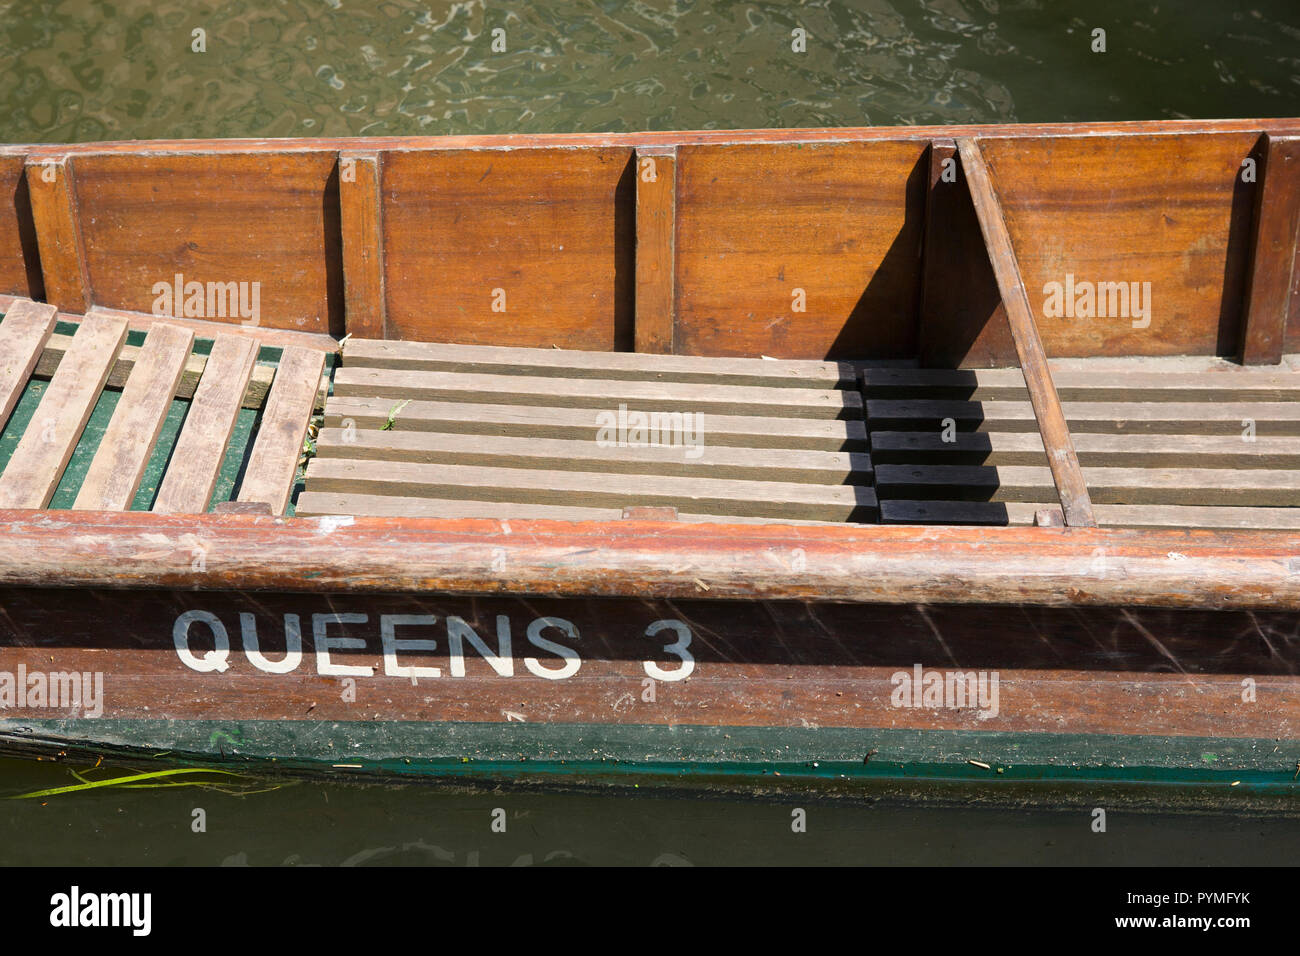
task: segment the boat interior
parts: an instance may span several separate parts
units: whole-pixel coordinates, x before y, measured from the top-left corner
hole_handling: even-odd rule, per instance
[[[1300,122],[1214,123],[335,141],[320,140],[3,147],[0,166],[0,508],[466,518],[808,524],[1010,525],[1300,529]]]

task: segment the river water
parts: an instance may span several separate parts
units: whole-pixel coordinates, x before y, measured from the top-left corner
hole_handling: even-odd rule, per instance
[[[790,4],[717,0],[423,4],[345,0],[0,3],[0,143],[133,139],[569,132],[1280,116],[1300,116],[1300,5],[1293,0],[1183,3],[1124,0],[856,0]],[[0,863],[374,864],[1029,863],[1284,863],[1300,829],[1290,815],[1144,812],[1120,813],[1106,835],[1093,832],[1089,810],[985,804],[983,791],[955,791],[941,807],[898,801],[812,802],[792,796],[759,800],[640,794],[439,791],[429,787],[274,781],[243,795],[187,787],[86,792],[0,804]],[[62,763],[0,760],[0,796],[75,784]],[[791,832],[791,808],[808,809],[807,833]],[[506,833],[491,832],[492,812],[505,810]],[[797,29],[807,38],[804,52],[792,50]]]

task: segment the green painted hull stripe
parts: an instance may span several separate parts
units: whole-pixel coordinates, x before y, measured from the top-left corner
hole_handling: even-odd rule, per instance
[[[757,778],[768,774],[816,778],[881,778],[949,780],[1136,781],[1150,783],[1235,785],[1252,790],[1300,789],[1296,776],[1300,741],[1108,735],[1030,734],[999,732],[564,724],[281,721],[0,720],[0,748],[22,742],[204,762],[230,760],[272,762],[284,768],[331,769],[445,776],[696,775]]]

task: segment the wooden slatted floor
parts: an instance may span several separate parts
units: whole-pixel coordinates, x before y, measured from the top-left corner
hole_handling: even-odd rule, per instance
[[[856,369],[848,363],[725,359],[348,340],[296,513],[609,520],[637,507],[675,508],[680,520],[871,522],[878,518]],[[661,427],[655,435],[636,433],[638,413]]]
[[[1247,528],[1300,528],[1300,372],[1290,363],[1272,367],[1239,367],[1213,358],[1098,362],[1083,360],[1055,363],[1054,379],[1101,526]],[[1017,369],[973,370],[866,369],[863,374],[863,390],[884,523],[1032,524],[1036,510],[1056,506],[1056,495],[1021,374]]]
[[[292,490],[310,420],[322,395],[325,352],[298,347],[285,347],[277,360],[258,363],[258,342],[234,329],[212,339],[207,354],[197,350],[191,329],[156,322],[138,342],[131,343],[124,319],[91,311],[73,330],[58,326],[54,307],[20,299],[0,320],[0,475],[0,508],[41,509],[63,496],[63,507],[81,510],[118,511],[141,507],[142,483],[150,466],[160,471],[156,494],[145,494],[145,506],[160,512],[204,512],[210,508],[222,469],[237,468],[238,501],[265,502],[274,514],[284,513]],[[232,440],[242,416],[253,431],[245,455],[231,462]],[[176,438],[171,446],[159,444],[170,422]],[[87,428],[96,419],[103,428]]]

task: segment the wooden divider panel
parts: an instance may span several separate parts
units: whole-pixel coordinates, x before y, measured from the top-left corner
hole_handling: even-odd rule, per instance
[[[24,157],[17,155],[0,156],[0,293],[26,296],[39,294],[39,290],[32,287],[31,277],[40,275],[35,262],[28,263],[24,248],[24,220],[30,217],[30,198],[24,174]]]
[[[1250,246],[1255,184],[1242,180],[1242,161],[1252,154],[1257,133],[1110,135],[982,139],[980,145],[993,175],[1031,307],[1048,354],[1054,357],[1097,355],[1237,354]]]
[[[1276,364],[1281,361],[1295,279],[1294,268],[1300,253],[1297,231],[1300,226],[1300,136],[1266,136],[1264,140],[1264,161],[1260,170],[1261,181],[1256,191],[1254,234],[1250,279],[1246,295],[1242,350],[1242,361],[1248,364]]]
[[[678,153],[677,228],[677,352],[698,355],[766,355],[778,358],[853,358],[910,357],[914,354],[927,150],[925,141],[679,147]]]
[[[89,309],[91,301],[85,265],[84,244],[74,184],[73,162],[65,157],[51,157],[37,161],[29,160],[24,170],[39,255],[45,299],[61,311],[83,313]]]
[[[632,150],[624,148],[541,148],[508,150],[415,150],[384,153],[381,164],[385,289],[389,335],[394,338],[457,343],[628,351],[633,346],[632,307],[635,231],[635,205]]]
[[[319,333],[331,333],[330,299],[342,305],[335,152],[329,151],[283,153],[109,153],[76,156],[75,189],[91,300],[99,307]],[[176,303],[179,274],[181,303]]]

